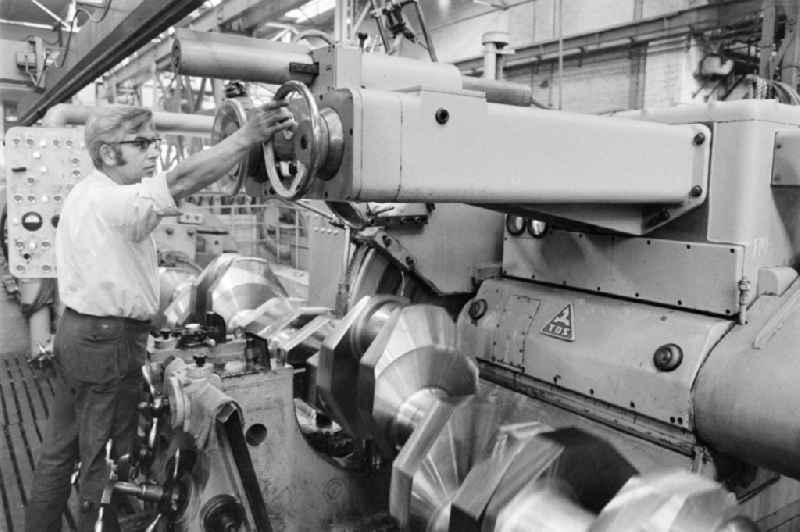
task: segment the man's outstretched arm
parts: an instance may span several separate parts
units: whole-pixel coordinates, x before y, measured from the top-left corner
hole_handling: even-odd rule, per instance
[[[243,159],[254,144],[259,144],[268,140],[277,132],[291,127],[295,125],[292,115],[285,107],[285,102],[270,102],[255,112],[247,121],[242,128],[212,147],[192,155],[180,163],[166,175],[167,185],[172,196],[176,200],[186,197],[204,188],[219,179],[236,164]]]

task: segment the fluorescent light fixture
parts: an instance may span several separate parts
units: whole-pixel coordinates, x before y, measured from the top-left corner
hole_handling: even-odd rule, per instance
[[[324,13],[333,9],[336,4],[336,0],[311,0],[302,6],[287,12],[285,16],[292,19],[297,23],[303,23]]]

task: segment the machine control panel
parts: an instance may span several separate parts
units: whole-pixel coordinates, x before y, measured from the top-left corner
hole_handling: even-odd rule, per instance
[[[64,199],[73,186],[94,167],[85,148],[82,128],[41,128],[15,127],[8,130],[5,139],[5,143],[8,260],[10,274],[20,278],[43,278],[56,276],[55,249],[55,235]]]

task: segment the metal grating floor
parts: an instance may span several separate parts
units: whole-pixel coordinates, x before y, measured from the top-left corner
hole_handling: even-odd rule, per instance
[[[3,434],[0,440],[0,531],[19,532],[24,531],[24,510],[29,492],[34,465],[44,435],[45,425],[54,391],[51,377],[44,371],[30,369],[23,355],[0,354],[0,419]],[[65,514],[63,530],[75,530],[74,521],[71,515]]]

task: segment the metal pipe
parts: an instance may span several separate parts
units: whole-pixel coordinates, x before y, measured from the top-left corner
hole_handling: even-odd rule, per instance
[[[497,79],[497,60],[496,47],[492,44],[486,44],[484,47],[484,55],[483,78],[488,79]]]
[[[163,487],[158,485],[140,485],[132,482],[116,481],[113,488],[116,493],[131,495],[139,498],[145,501],[154,502],[160,502],[166,493]]]
[[[511,82],[496,80],[488,78],[479,78],[465,75],[461,77],[463,89],[484,92],[486,96],[487,101],[491,103],[500,103],[510,105],[525,107],[529,107],[534,103],[533,99],[532,90],[529,86]]]
[[[178,74],[266,83],[278,85],[293,79],[310,85],[316,75],[313,59],[309,56],[307,47],[299,44],[278,43],[270,40],[213,32],[198,32],[180,28],[175,34],[172,55],[173,66]]]
[[[171,134],[178,134],[186,136],[210,136],[214,118],[213,116],[196,114],[162,112],[158,111],[153,113],[153,119],[155,128],[161,132]]]
[[[558,36],[558,96],[559,100],[558,105],[558,109],[563,109],[563,77],[564,71],[563,22],[563,0],[558,0],[558,29],[559,27]]]
[[[190,136],[209,136],[213,125],[213,117],[205,115],[163,112],[153,112],[153,121],[155,128],[161,132],[171,134],[178,134]],[[46,127],[64,127],[70,125],[81,125],[85,124],[92,112],[98,108],[74,104],[58,104],[48,109],[41,124]]]
[[[767,79],[772,79],[773,61],[772,57],[773,55],[775,40],[775,28],[777,9],[776,10],[775,0],[763,0],[762,5],[762,18],[761,39],[759,45],[759,77]]]

